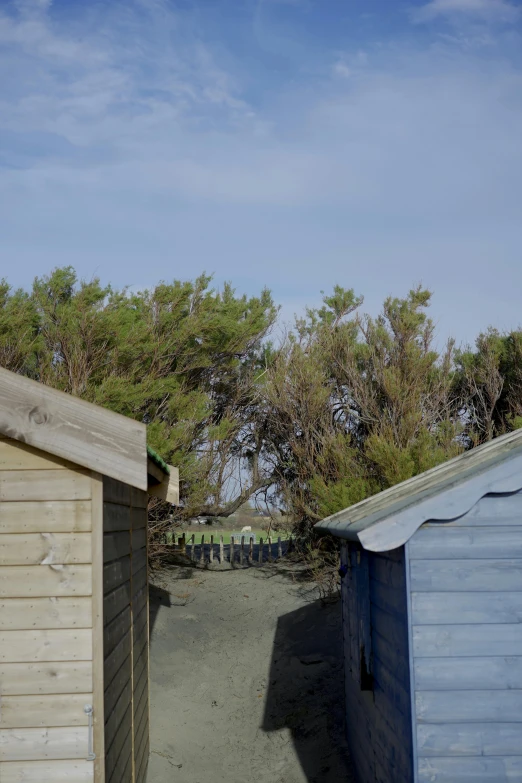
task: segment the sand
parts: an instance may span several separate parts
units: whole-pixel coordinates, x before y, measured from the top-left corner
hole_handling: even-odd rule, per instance
[[[164,574],[151,589],[151,752],[147,783],[350,783],[352,779],[343,728],[343,678],[341,648],[340,602],[324,606],[318,599],[314,586],[300,580],[300,568],[286,564],[219,572],[177,567]]]

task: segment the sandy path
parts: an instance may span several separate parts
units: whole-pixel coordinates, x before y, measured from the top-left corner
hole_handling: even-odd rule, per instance
[[[343,736],[342,665],[340,654],[340,603],[323,608],[312,593],[291,578],[297,574],[292,568],[282,572],[276,566],[216,573],[177,568],[160,581],[161,589],[152,588],[151,607],[152,636],[151,651],[151,753],[147,783],[331,783],[347,783],[351,780]]]

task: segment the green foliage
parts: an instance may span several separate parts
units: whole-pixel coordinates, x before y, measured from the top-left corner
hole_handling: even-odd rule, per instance
[[[352,291],[336,287],[333,297],[324,297],[322,309],[308,311],[306,319],[300,319],[271,369],[266,391],[271,414],[272,445],[276,455],[278,488],[295,517],[304,526],[353,504],[380,490],[407,479],[459,453],[462,427],[452,396],[453,372],[451,343],[441,356],[432,346],[433,325],[425,313],[431,294],[420,288],[412,290],[405,299],[388,298],[378,318],[363,317],[355,313],[363,300]]]
[[[149,445],[169,463],[181,467],[183,515],[229,516],[260,491],[308,532],[313,522],[432,467],[474,445],[522,425],[522,331],[502,334],[493,328],[478,336],[475,347],[455,351],[453,340],[440,352],[433,346],[433,324],[427,314],[432,294],[419,286],[402,298],[387,297],[377,318],[361,315],[362,297],[338,285],[318,309],[308,309],[282,344],[275,345],[267,339],[278,312],[267,289],[255,297],[238,296],[229,283],[217,291],[206,274],[191,281],[161,282],[152,289],[135,292],[102,285],[99,280],[81,281],[70,266],[35,279],[31,292],[12,291],[6,281],[0,281],[0,365],[148,424]]]
[[[227,503],[246,500],[235,488],[240,478],[247,478],[256,446],[252,425],[255,412],[256,379],[265,365],[267,350],[263,342],[277,314],[268,290],[255,297],[238,296],[229,284],[220,291],[211,288],[211,278],[204,274],[192,282],[161,283],[151,290],[132,292],[101,285],[100,280],[80,281],[71,266],[36,279],[31,293],[11,292],[6,282],[0,285],[0,354],[2,365],[53,386],[148,424],[149,444],[169,463],[179,465],[183,479],[182,490],[186,513],[226,511]],[[246,489],[257,489],[267,479],[258,472]]]

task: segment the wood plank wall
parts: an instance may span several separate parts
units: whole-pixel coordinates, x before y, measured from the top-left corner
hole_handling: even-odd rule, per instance
[[[90,473],[61,460],[12,440],[2,439],[0,443],[0,780],[4,783],[66,783],[93,782],[93,763],[87,760],[89,731],[83,705],[93,703],[91,485]]]
[[[148,674],[148,589],[147,566],[147,494],[110,478],[104,478],[104,647],[105,713],[105,762],[106,783],[145,783],[149,746]]]
[[[418,783],[439,783],[446,782],[503,783],[522,780],[522,493],[484,497],[465,515],[451,523],[433,523],[423,526],[408,543],[410,566],[411,604],[418,756]]]
[[[348,739],[359,783],[413,783],[411,704],[409,677],[406,573],[403,549],[378,554],[365,552],[356,544],[342,544],[342,563],[349,568],[342,580],[342,600],[345,664],[346,711]],[[362,661],[371,678],[361,676]]]

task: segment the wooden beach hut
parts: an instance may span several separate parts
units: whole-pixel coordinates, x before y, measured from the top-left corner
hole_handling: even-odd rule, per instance
[[[178,502],[178,474],[146,449],[146,426],[0,368],[0,779],[1,783],[144,783],[149,749],[147,503],[149,492]]]
[[[522,783],[522,433],[519,429],[323,520],[317,527],[342,539],[342,600],[344,635],[347,731],[359,783]]]

